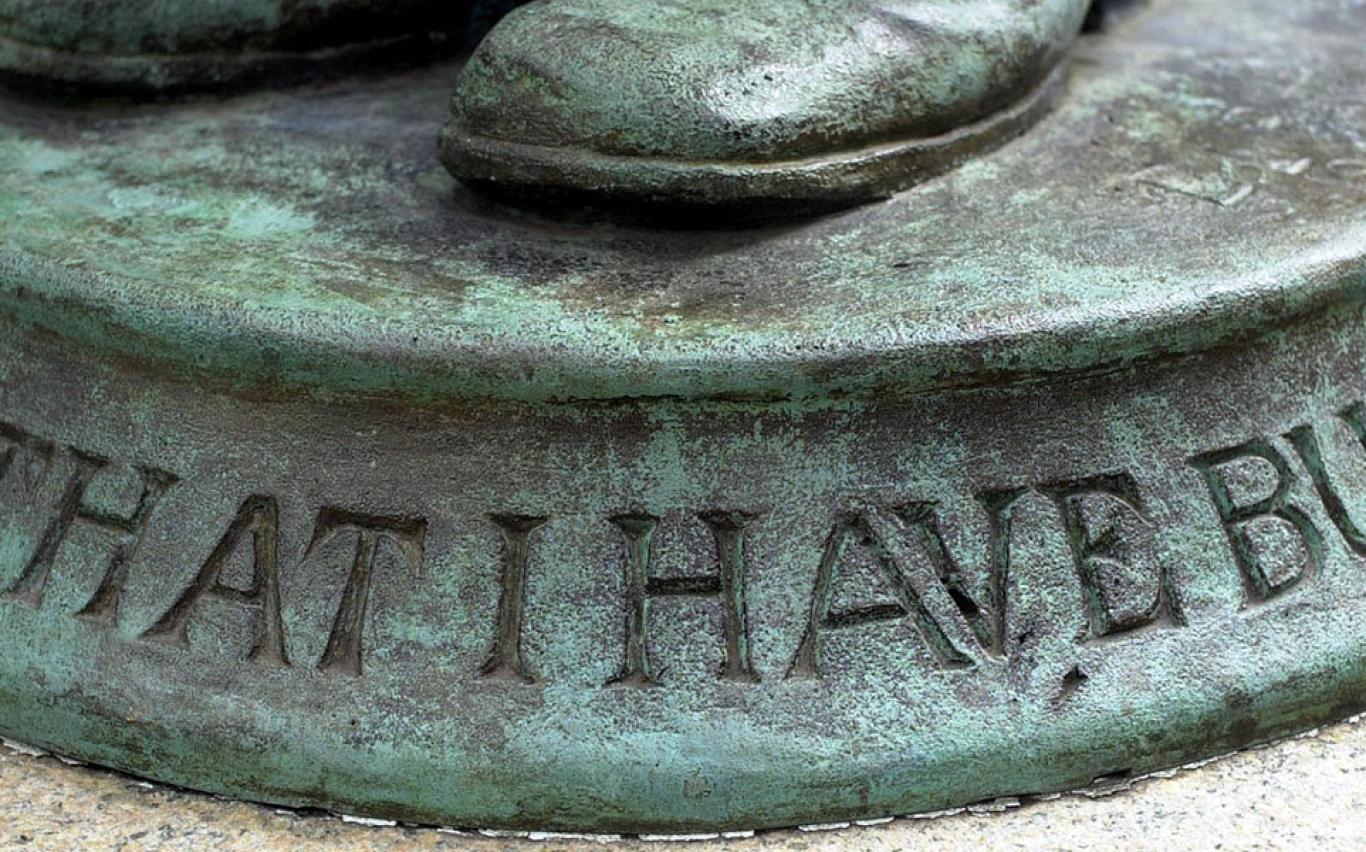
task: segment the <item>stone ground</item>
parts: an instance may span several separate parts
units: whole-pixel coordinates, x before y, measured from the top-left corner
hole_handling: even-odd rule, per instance
[[[1300,738],[1218,759],[1200,767],[1138,781],[1127,789],[1078,793],[1046,800],[1013,801],[932,818],[900,819],[873,826],[767,832],[746,838],[676,842],[590,838],[509,839],[435,829],[363,825],[326,814],[291,812],[160,787],[110,772],[65,764],[54,758],[0,748],[0,807],[7,816],[0,828],[0,846],[6,849],[237,850],[473,850],[477,852],[559,852],[584,849],[606,852],[772,852],[779,850],[888,850],[921,847],[979,852],[984,849],[1366,849],[1366,716]]]

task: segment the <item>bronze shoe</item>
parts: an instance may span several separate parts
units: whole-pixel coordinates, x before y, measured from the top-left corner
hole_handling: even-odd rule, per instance
[[[510,13],[484,40],[461,75],[441,142],[442,160],[457,177],[483,185],[534,194],[569,190],[607,197],[686,204],[814,203],[840,205],[889,195],[1011,138],[1043,114],[1061,80],[1060,66],[1088,11],[1088,0],[541,0]]]

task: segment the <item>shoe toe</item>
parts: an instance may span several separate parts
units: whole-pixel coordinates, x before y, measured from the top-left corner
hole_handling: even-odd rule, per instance
[[[844,165],[861,157],[879,158],[878,148],[936,139],[1026,98],[1057,63],[1080,24],[1086,0],[650,0],[542,0],[508,15],[477,49],[459,78],[442,144],[443,159],[459,178],[594,190],[606,178],[609,191],[638,189],[661,199],[698,175],[697,196],[710,175],[726,185],[722,196],[745,195],[746,173],[787,169],[784,187],[799,187],[805,173],[835,174],[842,188],[854,180]],[[884,187],[905,185],[892,168],[866,162]],[[924,173],[932,171],[933,154],[910,153]],[[988,132],[998,139],[1019,123],[1011,121]]]

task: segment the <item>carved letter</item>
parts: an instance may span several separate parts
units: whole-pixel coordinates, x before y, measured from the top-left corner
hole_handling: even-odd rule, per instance
[[[1129,473],[1119,473],[1054,484],[1039,489],[1054,501],[1063,522],[1086,603],[1089,637],[1094,638],[1131,631],[1155,623],[1182,624],[1178,603],[1166,566],[1157,566],[1153,593],[1147,604],[1136,612],[1119,614],[1105,579],[1104,568],[1132,568],[1135,554],[1131,552],[1132,536],[1126,534],[1125,527],[1151,528],[1136,482]],[[1112,511],[1103,528],[1097,534],[1087,518],[1087,501],[1103,500]]]
[[[1358,555],[1366,556],[1366,536],[1351,516],[1343,500],[1331,480],[1323,460],[1319,441],[1310,426],[1302,425],[1291,430],[1286,437],[1302,460],[1329,517],[1341,534],[1348,547]],[[1366,423],[1363,419],[1363,406],[1358,402],[1337,415],[1351,430],[1361,445],[1366,449]]]
[[[740,682],[758,682],[752,667],[748,643],[745,585],[744,533],[753,516],[737,512],[702,514],[701,519],[711,528],[719,563],[717,573],[708,576],[659,578],[650,576],[651,542],[658,520],[647,516],[620,516],[611,520],[622,532],[626,542],[624,577],[626,593],[626,640],[625,660],[620,673],[609,683],[620,686],[647,687],[655,685],[648,650],[650,598],[668,596],[717,597],[721,600],[726,644],[726,659],[720,676],[725,679]]]
[[[1005,585],[1009,563],[1010,507],[1024,491],[1007,491],[986,495],[981,500],[989,515],[988,604],[980,607],[967,590],[963,571],[953,557],[944,541],[936,511],[936,504],[929,502],[912,503],[895,509],[895,513],[913,534],[914,538],[933,568],[936,579],[942,585],[982,649],[992,656],[1002,656],[1005,646]],[[936,623],[934,632],[942,634]]]
[[[1025,492],[1018,489],[985,494],[980,498],[990,517],[989,565],[989,607],[980,607],[966,591],[961,573],[944,543],[932,503],[914,503],[893,511],[898,523],[874,508],[845,517],[836,523],[825,544],[818,570],[805,632],[786,677],[819,678],[824,634],[872,623],[911,617],[939,664],[947,669],[973,666],[974,658],[955,641],[923,602],[932,580],[940,584],[968,629],[959,632],[976,641],[983,652],[993,657],[1002,653],[1005,645],[1005,587],[1009,563],[1010,518],[1013,505]],[[896,602],[870,605],[839,613],[831,611],[834,602],[836,571],[850,543],[857,543],[871,552],[888,584]],[[898,527],[908,527],[912,538],[925,554],[933,570],[932,578],[924,577],[904,540],[908,536]]]
[[[156,624],[143,634],[144,638],[188,647],[188,625],[194,610],[205,597],[213,597],[253,609],[256,613],[256,640],[247,658],[251,662],[279,666],[288,666],[281,615],[278,561],[278,506],[273,498],[255,495],[243,503],[229,528],[212,552],[189,587]],[[220,580],[221,571],[249,532],[253,538],[253,576],[250,588],[244,590],[225,585]]]
[[[305,561],[318,549],[339,535],[350,533],[355,535],[356,547],[352,566],[324,653],[318,665],[318,670],[356,676],[362,674],[362,637],[374,566],[381,543],[388,541],[406,562],[415,577],[421,577],[426,529],[426,520],[365,515],[326,507],[319,513],[313,537],[304,556]]]
[[[488,678],[533,683],[534,679],[525,669],[521,656],[521,638],[527,574],[530,551],[530,539],[533,532],[548,520],[542,517],[514,516],[494,516],[492,519],[502,532],[504,543],[503,568],[494,643],[489,656],[481,670],[481,676]]]
[[[0,481],[4,481],[19,460],[22,451],[25,461],[36,459],[44,473],[51,465],[57,448],[53,442],[40,438],[8,424],[0,422]],[[20,484],[22,494],[30,498],[36,490],[36,478],[28,474]]]
[[[85,494],[92,481],[109,464],[108,460],[72,449],[74,468],[55,507],[55,514],[41,537],[39,544],[20,576],[4,594],[34,607],[41,606],[53,563],[60,547],[75,524],[84,523],[113,535],[113,550],[102,580],[90,600],[77,614],[81,617],[101,625],[117,622],[119,601],[126,578],[128,566],[139,544],[153,510],[169,488],[179,480],[168,472],[146,467],[136,467],[142,490],[136,506],[128,517],[116,516],[85,505]]]
[[[1289,503],[1288,496],[1294,477],[1286,459],[1266,440],[1254,440],[1242,445],[1193,457],[1190,462],[1204,477],[1242,577],[1248,602],[1263,601],[1283,593],[1317,571],[1322,561],[1323,543],[1321,534],[1304,512]],[[1268,573],[1268,566],[1256,547],[1249,530],[1252,524],[1272,519],[1293,531],[1303,546],[1305,558],[1298,571],[1287,578],[1277,581]],[[1258,459],[1268,463],[1276,472],[1277,482],[1271,495],[1246,505],[1237,505],[1226,480],[1218,469],[1237,461]]]

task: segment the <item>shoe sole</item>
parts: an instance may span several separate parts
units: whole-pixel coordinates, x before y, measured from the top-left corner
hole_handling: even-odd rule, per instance
[[[309,51],[260,51],[117,55],[81,53],[35,45],[0,35],[0,77],[23,87],[54,88],[86,93],[151,94],[186,91],[221,90],[267,84],[291,83],[344,67],[350,69],[404,64],[409,65],[450,53],[460,39],[448,34],[436,32],[400,36]]]
[[[441,161],[460,179],[507,195],[579,194],[631,204],[663,204],[696,207],[769,207],[776,204],[827,207],[847,206],[882,199],[954,168],[969,158],[991,151],[1022,134],[1051,110],[1062,91],[1066,71],[1060,66],[1024,97],[985,118],[937,136],[881,143],[863,148],[793,160],[766,162],[692,161],[655,157],[604,154],[578,148],[564,148],[511,142],[480,135],[451,121],[440,134]]]

